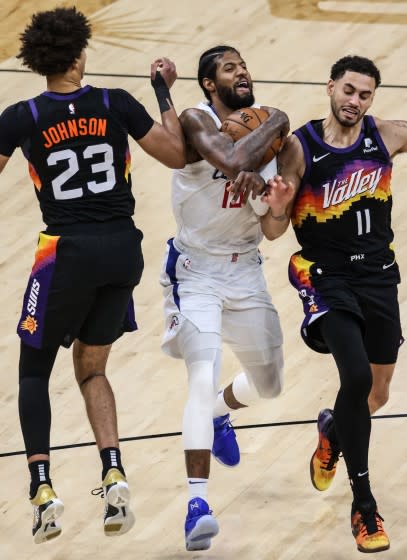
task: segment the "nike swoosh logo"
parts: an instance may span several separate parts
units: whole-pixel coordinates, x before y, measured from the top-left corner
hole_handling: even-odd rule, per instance
[[[318,162],[329,155],[331,154],[329,153],[327,153],[321,156],[317,157],[314,154],[313,158],[313,162]]]
[[[358,477],[362,477],[368,474],[368,470],[362,473],[358,473]]]
[[[384,270],[394,265],[396,261],[394,259],[392,263],[391,261],[391,263],[386,265],[385,263],[383,266],[383,270]]]

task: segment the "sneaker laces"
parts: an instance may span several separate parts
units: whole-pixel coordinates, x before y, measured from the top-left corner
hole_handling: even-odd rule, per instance
[[[377,533],[384,533],[384,530],[382,524],[384,520],[381,516],[377,511],[370,511],[372,512],[364,513],[360,512],[362,519],[363,524],[360,531],[363,536],[371,535]]]
[[[342,457],[342,453],[341,453],[339,448],[333,447],[332,446],[328,452],[330,456],[328,461],[324,461],[324,466],[323,468],[329,471],[333,469],[338,461],[340,456],[341,457]]]
[[[100,496],[103,500],[104,496],[104,491],[103,487],[99,487],[92,490],[91,489],[91,494],[95,496]]]

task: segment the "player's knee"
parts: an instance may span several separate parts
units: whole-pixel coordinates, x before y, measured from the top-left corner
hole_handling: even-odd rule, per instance
[[[364,366],[358,364],[348,370],[346,375],[341,374],[341,390],[347,394],[348,401],[363,400],[367,399],[372,387],[372,376],[369,363]]]
[[[283,364],[282,360],[276,360],[252,372],[252,379],[260,398],[269,399],[275,398],[279,396],[283,389]]]
[[[387,403],[389,399],[389,386],[387,385],[379,389],[381,390],[375,390],[374,386],[369,396],[369,409],[371,414],[373,414]]]

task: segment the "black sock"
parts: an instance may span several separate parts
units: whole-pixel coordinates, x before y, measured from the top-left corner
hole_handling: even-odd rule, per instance
[[[37,492],[38,488],[41,484],[47,484],[52,487],[51,481],[49,475],[50,463],[46,460],[41,460],[29,463],[29,468],[31,476],[30,491],[30,499],[34,498]]]
[[[121,453],[119,449],[114,447],[109,447],[101,450],[100,455],[102,462],[103,466],[102,475],[102,480],[104,479],[109,469],[116,468],[125,476],[125,472],[121,462]]]
[[[374,499],[373,495],[371,491],[369,478],[368,474],[361,477],[357,475],[352,479],[350,480],[351,484],[352,491],[354,496],[354,509],[361,509],[360,506],[364,509],[376,509],[376,503]]]

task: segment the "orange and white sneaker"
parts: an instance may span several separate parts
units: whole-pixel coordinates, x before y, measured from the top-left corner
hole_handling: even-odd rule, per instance
[[[383,519],[378,512],[375,504],[371,510],[365,510],[357,506],[352,506],[351,523],[352,533],[355,538],[358,550],[361,552],[369,553],[373,553],[386,550],[390,548],[390,542],[388,537],[382,526]]]
[[[333,445],[328,438],[326,434],[327,429],[333,420],[333,411],[330,409],[322,409],[318,416],[317,426],[319,434],[318,445],[310,461],[310,469],[311,481],[314,487],[320,491],[324,491],[329,488],[336,473],[336,469],[340,453],[339,447]]]

